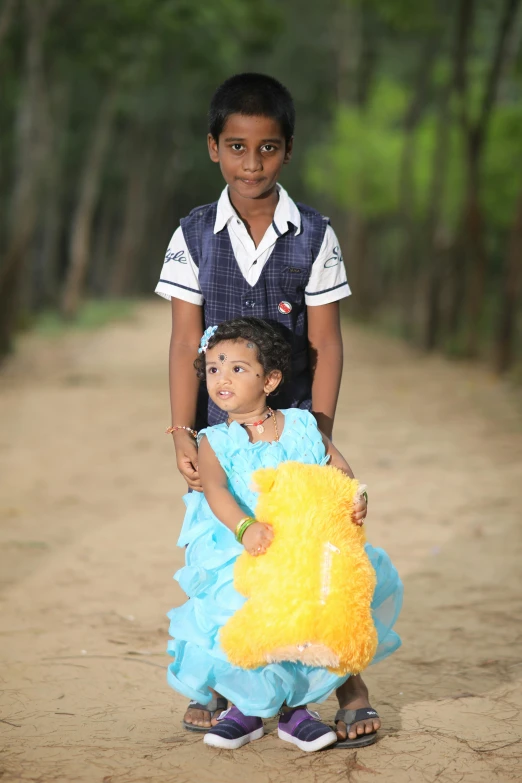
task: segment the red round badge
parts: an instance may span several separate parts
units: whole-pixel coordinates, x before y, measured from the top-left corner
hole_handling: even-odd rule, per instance
[[[292,309],[292,305],[289,302],[285,301],[281,301],[278,306],[278,309],[280,313],[286,314],[290,313]]]

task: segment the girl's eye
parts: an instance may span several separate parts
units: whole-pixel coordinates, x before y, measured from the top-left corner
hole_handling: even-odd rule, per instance
[[[208,374],[215,374],[217,372],[217,368],[216,367],[212,367],[207,370]]]
[[[244,368],[243,368],[239,366],[235,366],[233,369],[234,372],[237,373],[244,372]]]

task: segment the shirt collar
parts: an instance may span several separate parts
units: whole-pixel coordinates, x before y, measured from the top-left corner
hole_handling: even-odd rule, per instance
[[[301,215],[295,203],[290,197],[287,192],[282,186],[278,184],[279,200],[275,212],[273,220],[273,225],[278,235],[286,234],[290,225],[295,228],[295,235],[299,234],[301,230]],[[237,218],[237,214],[230,200],[227,187],[225,187],[218,201],[214,230],[215,234],[219,232],[228,224],[231,219]]]

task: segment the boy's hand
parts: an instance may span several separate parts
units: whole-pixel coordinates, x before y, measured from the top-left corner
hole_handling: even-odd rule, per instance
[[[363,524],[367,514],[367,502],[365,497],[361,496],[354,505],[352,517],[354,523],[359,526]]]
[[[272,542],[274,536],[272,527],[267,524],[256,522],[248,527],[243,536],[242,542],[244,547],[251,555],[256,556],[265,554]]]
[[[196,443],[193,437],[185,430],[179,430],[174,433],[174,440],[176,455],[177,466],[179,471],[186,481],[190,489],[200,492],[203,491],[198,472],[198,452]]]

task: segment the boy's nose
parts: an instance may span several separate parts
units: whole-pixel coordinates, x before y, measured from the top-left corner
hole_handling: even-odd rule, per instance
[[[253,150],[245,155],[243,159],[243,170],[246,172],[254,172],[260,170],[262,167],[261,158],[257,151]]]

